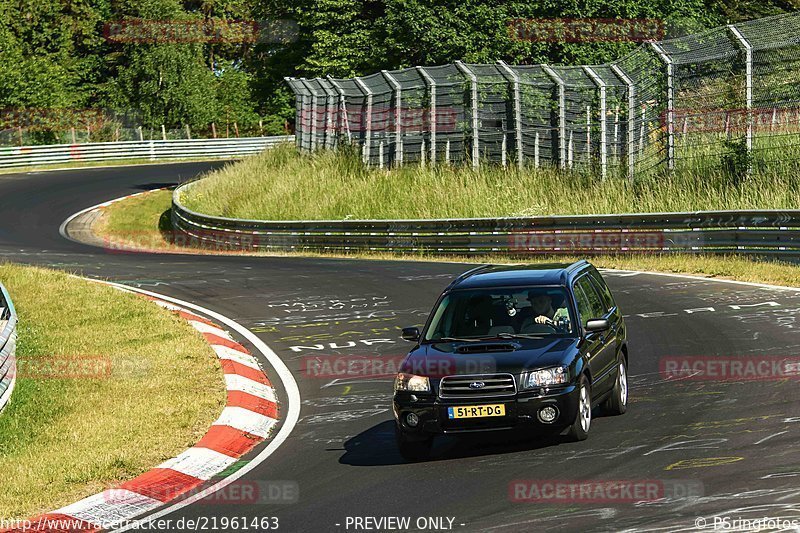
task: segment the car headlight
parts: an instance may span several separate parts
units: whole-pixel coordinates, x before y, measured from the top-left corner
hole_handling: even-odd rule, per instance
[[[563,366],[549,368],[532,370],[522,375],[522,389],[529,389],[553,386],[567,384],[569,381],[569,373],[567,368]]]
[[[396,376],[395,383],[395,391],[424,392],[430,392],[430,382],[428,377],[419,376],[405,373],[400,373]]]

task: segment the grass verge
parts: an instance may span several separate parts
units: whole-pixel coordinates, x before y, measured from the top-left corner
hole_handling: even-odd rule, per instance
[[[800,287],[800,266],[780,261],[761,261],[738,255],[718,256],[645,254],[641,255],[621,255],[596,256],[589,258],[598,267],[628,270],[642,270],[686,274],[788,286]],[[171,191],[157,191],[111,204],[93,228],[96,234],[113,247],[115,242],[167,252],[192,251],[165,241],[161,230],[168,231],[168,215],[170,204]],[[568,261],[579,257],[533,255],[507,258],[495,256],[471,257],[438,257],[421,254],[407,255],[383,253],[369,253],[342,255],[307,253],[296,254],[280,253],[259,253],[250,255],[270,256],[299,255],[311,257],[339,257],[359,259],[392,260],[451,261],[471,263],[533,262]],[[212,253],[206,250],[197,250],[198,253]]]
[[[217,358],[198,332],[183,320],[142,298],[47,269],[0,264],[0,278],[9,290],[20,318],[18,349],[18,382],[8,407],[0,415],[0,469],[3,473],[0,494],[0,518],[22,519],[63,506],[146,471],[194,444],[219,414],[225,402],[224,385]]]
[[[488,165],[476,172],[467,167],[439,165],[434,168],[411,165],[391,170],[366,169],[356,156],[346,150],[318,152],[310,156],[299,155],[293,145],[283,145],[213,172],[180,198],[188,208],[204,213],[228,217],[271,220],[456,218],[640,212],[669,212],[726,209],[768,209],[795,208],[800,190],[800,180],[795,179],[794,172],[765,171],[737,180],[722,172],[689,171],[637,179],[634,183],[618,178],[602,180],[588,174],[561,172],[553,169],[525,170]]]

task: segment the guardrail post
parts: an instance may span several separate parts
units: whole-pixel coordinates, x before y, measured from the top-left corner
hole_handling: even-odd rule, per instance
[[[357,77],[353,79],[361,89],[367,99],[367,104],[365,126],[365,139],[363,156],[365,165],[370,165],[371,140],[372,124],[373,93],[360,78]]]
[[[472,168],[476,170],[479,166],[479,128],[478,105],[478,96],[477,77],[462,61],[455,61],[455,65],[470,79],[471,83],[472,131]]]
[[[628,169],[628,179],[633,182],[635,175],[635,129],[636,107],[636,88],[634,83],[631,79],[619,66],[611,64],[611,69],[620,80],[626,84],[628,93],[627,126],[627,147]]]
[[[728,25],[729,30],[741,45],[745,53],[746,71],[746,103],[747,119],[746,142],[746,148],[748,156],[748,174],[752,171],[753,133],[753,48],[751,44],[738,29],[733,25]]]
[[[432,167],[436,164],[436,141],[437,119],[436,94],[436,81],[425,71],[423,67],[418,66],[417,69],[425,81],[426,85],[428,86],[430,97],[430,116],[429,120],[430,136],[430,161]]]
[[[563,169],[567,168],[566,129],[566,90],[564,81],[549,65],[543,64],[542,68],[547,75],[557,84],[559,93],[558,101],[559,129],[560,166]]]
[[[651,42],[651,46],[666,66],[667,74],[667,123],[668,145],[667,165],[669,170],[674,170],[675,166],[675,145],[674,124],[675,116],[674,93],[674,64],[672,60],[659,43]]]
[[[521,114],[521,105],[520,82],[519,76],[514,70],[510,68],[508,64],[501,60],[498,60],[498,63],[512,79],[513,83],[514,106],[515,128],[515,133],[516,137],[515,141],[518,167],[521,171],[524,165],[523,138]]]
[[[598,88],[600,93],[600,134],[601,136],[600,143],[601,178],[606,180],[607,174],[607,86],[605,82],[590,66],[584,66],[584,70],[592,79],[595,84]]]
[[[387,80],[393,87],[395,91],[395,164],[398,166],[402,165],[403,161],[403,144],[402,121],[402,89],[400,83],[386,70],[382,70],[382,73]]]

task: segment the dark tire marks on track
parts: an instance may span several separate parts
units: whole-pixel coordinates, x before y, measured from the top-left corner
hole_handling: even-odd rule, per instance
[[[658,373],[661,358],[675,356],[793,355],[798,353],[800,292],[643,274],[608,273],[608,280],[627,318],[630,334],[630,409],[625,416],[596,418],[589,439],[583,443],[488,436],[466,440],[440,439],[430,462],[405,465],[395,448],[392,431],[389,380],[336,383],[303,375],[300,367],[306,355],[399,355],[408,347],[397,339],[399,327],[422,322],[441,288],[468,265],[328,259],[182,256],[113,253],[64,240],[57,233],[62,220],[82,208],[120,196],[188,179],[211,165],[194,163],[0,176],[0,257],[12,261],[53,266],[95,277],[106,277],[202,305],[227,315],[255,332],[283,357],[299,382],[303,402],[300,422],[284,445],[264,464],[245,476],[252,480],[291,480],[299,482],[300,502],[290,505],[236,504],[214,505],[199,503],[166,516],[170,518],[213,516],[279,517],[281,531],[345,531],[347,516],[454,517],[454,529],[468,531],[678,529],[694,530],[696,516],[800,517],[800,418],[800,392],[797,382],[725,383],[695,381],[665,382]],[[510,502],[508,484],[514,479],[691,480],[701,481],[704,495],[636,505],[615,503],[556,505]],[[363,344],[364,340],[391,339],[392,343]],[[290,348],[323,344],[324,350]]]

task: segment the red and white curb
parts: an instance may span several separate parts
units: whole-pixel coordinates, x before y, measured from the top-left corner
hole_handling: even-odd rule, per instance
[[[269,438],[278,419],[279,407],[274,388],[255,357],[218,325],[184,307],[161,299],[154,295],[144,294],[153,302],[179,315],[203,335],[220,360],[224,374],[227,392],[227,402],[220,416],[196,444],[177,456],[133,479],[62,508],[28,520],[25,526],[2,531],[44,531],[51,532],[100,531],[126,522],[151,511],[196,489],[237,462],[239,458]],[[125,292],[146,292],[118,286],[112,285]],[[205,487],[203,492],[194,495],[201,496],[210,489]]]

